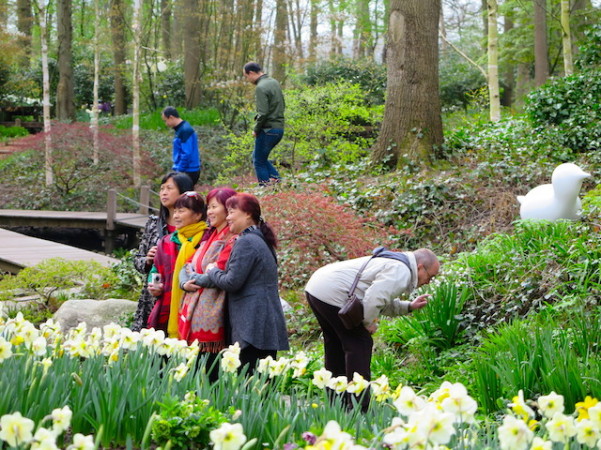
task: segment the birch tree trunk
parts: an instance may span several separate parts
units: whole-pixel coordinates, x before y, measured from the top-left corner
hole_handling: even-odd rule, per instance
[[[379,163],[385,162],[394,167],[404,163],[406,158],[415,163],[424,163],[429,161],[436,148],[442,145],[443,139],[439,87],[438,63],[439,59],[438,38],[439,17],[441,5],[441,0],[391,0],[388,32],[387,63],[387,92],[384,116],[379,137],[373,149],[372,160]]]
[[[489,97],[490,119],[493,123],[499,121],[501,117],[500,108],[499,78],[498,71],[498,39],[497,16],[497,0],[487,0],[488,16],[488,83]]]
[[[569,0],[561,0],[561,17],[562,39],[562,43],[564,66],[564,72],[566,76],[573,75],[573,68],[572,47],[570,25],[570,4]]]
[[[140,55],[141,33],[141,0],[134,0],[133,30],[134,44],[133,69],[133,81],[132,85],[133,93],[133,124],[132,128],[133,166],[133,182],[135,187],[141,186],[141,175],[139,129],[139,125],[140,81]]]
[[[534,48],[535,54],[535,83],[537,87],[545,83],[549,76],[548,47],[546,9],[546,0],[534,0],[534,27],[535,37]]]
[[[100,61],[99,35],[100,21],[100,0],[94,0],[95,17],[94,22],[95,29],[94,32],[94,73],[93,98],[91,122],[91,126],[93,135],[93,163],[98,165],[99,159],[98,123],[99,109],[98,107],[99,103],[99,83]]]
[[[43,116],[45,139],[45,182],[46,186],[54,185],[54,179],[52,167],[53,163],[52,152],[51,125],[50,114],[50,89],[48,59],[47,28],[46,13],[47,15],[46,0],[38,0],[38,8],[41,48],[43,83]]]

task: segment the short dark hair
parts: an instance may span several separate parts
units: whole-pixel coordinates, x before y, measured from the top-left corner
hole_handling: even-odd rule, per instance
[[[180,117],[178,112],[176,108],[171,106],[168,106],[163,109],[162,114],[166,117],[170,117],[172,116],[178,118]]]
[[[201,219],[202,221],[206,220],[206,205],[203,197],[198,193],[194,191],[186,191],[177,199],[174,205],[174,208],[186,208],[191,210],[195,213],[201,214]]]
[[[244,72],[247,74],[251,72],[259,73],[263,71],[262,67],[257,63],[255,62],[249,62],[244,65]]]

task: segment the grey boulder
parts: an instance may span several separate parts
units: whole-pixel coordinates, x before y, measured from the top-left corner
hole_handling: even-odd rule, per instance
[[[65,331],[75,327],[81,322],[85,322],[88,328],[101,327],[110,323],[119,323],[127,315],[132,315],[135,311],[137,307],[137,303],[133,301],[122,299],[113,299],[101,300],[83,299],[66,300],[55,313],[54,318],[61,326]]]

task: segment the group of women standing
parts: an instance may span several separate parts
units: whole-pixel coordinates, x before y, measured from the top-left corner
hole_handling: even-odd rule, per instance
[[[237,342],[241,346],[240,361],[251,373],[259,360],[268,356],[275,357],[277,350],[288,350],[287,332],[278,289],[277,258],[275,251],[277,243],[274,231],[262,218],[260,204],[255,196],[225,188],[214,189],[204,198],[192,189],[192,182],[186,174],[174,172],[163,177],[160,193],[161,208],[158,217],[151,216],[146,226],[134,264],[138,271],[149,276],[140,298],[132,329],[152,328],[165,331],[169,336],[186,340],[190,345],[196,340],[209,370],[217,354],[228,345]],[[210,379],[215,380],[217,370],[208,371]]]

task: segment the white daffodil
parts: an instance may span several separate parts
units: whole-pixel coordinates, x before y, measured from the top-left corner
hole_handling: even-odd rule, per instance
[[[165,334],[163,330],[154,330],[153,328],[151,329],[142,330],[141,336],[144,345],[157,351],[165,339]]]
[[[235,343],[229,346],[226,350],[226,351],[234,354],[237,356],[241,355],[240,354],[240,346],[238,342],[235,342]]]
[[[389,383],[388,377],[386,375],[382,375],[376,379],[370,382],[371,389],[376,401],[381,402],[385,401],[390,397],[391,389]]]
[[[114,352],[118,352],[120,348],[120,342],[116,336],[113,336],[109,339],[104,340],[101,350],[101,354],[105,356],[109,356]]]
[[[45,338],[41,336],[38,336],[31,344],[31,350],[35,356],[43,356],[46,354],[47,342]]]
[[[53,362],[54,361],[50,358],[49,357],[45,358],[38,362],[43,366],[43,374],[45,375],[48,371],[48,369],[52,366]]]
[[[533,436],[533,432],[524,421],[513,416],[509,415],[504,417],[503,424],[498,429],[498,436],[500,443],[501,450],[519,450],[526,449],[532,440]]]
[[[224,372],[235,372],[241,364],[240,360],[238,355],[232,352],[227,351],[223,353],[221,361],[221,367]]]
[[[86,436],[82,434],[78,433],[74,435],[72,445],[68,446],[66,450],[94,450],[95,446],[93,436]]]
[[[552,418],[557,413],[564,413],[564,400],[563,396],[559,395],[553,391],[548,395],[539,397],[537,402],[540,409],[544,416],[548,418]]]
[[[211,431],[210,434],[210,438],[214,445],[214,450],[237,450],[241,448],[246,441],[246,437],[243,431],[242,425],[238,423],[232,424],[225,422],[219,428]]]
[[[440,387],[428,397],[428,401],[440,404],[446,398],[450,396],[450,392],[453,384],[448,381],[443,381]]]
[[[183,363],[182,363],[174,369],[172,369],[174,373],[174,379],[178,382],[179,382],[185,377],[188,372],[189,369],[187,365]]]
[[[98,327],[93,327],[91,332],[89,333],[88,337],[88,341],[97,345],[99,345],[102,339],[103,333],[102,335],[102,330]]]
[[[353,376],[353,380],[349,384],[347,388],[347,392],[358,395],[362,393],[366,389],[369,387],[370,383],[361,375],[355,372]]]
[[[272,363],[271,363],[268,370],[270,379],[276,376],[280,376],[286,372],[289,367],[290,362],[291,361],[287,358],[282,357]]]
[[[32,433],[34,426],[34,422],[30,419],[22,416],[20,412],[16,412],[13,414],[9,414],[3,415],[0,419],[0,439],[8,443],[10,446],[15,447],[25,444],[31,441],[32,437]]]
[[[135,333],[129,329],[123,328],[120,334],[120,346],[124,349],[129,350],[135,350],[140,339],[139,333]]]
[[[545,425],[549,433],[549,437],[552,441],[557,442],[566,443],[570,437],[576,436],[577,430],[575,424],[574,418],[570,416],[567,416],[559,412],[556,412],[552,419],[548,422]]]
[[[295,354],[295,356],[291,359],[290,364],[293,370],[293,377],[298,378],[306,373],[306,368],[309,362],[309,360],[306,355],[303,351],[300,351]]]
[[[590,419],[584,419],[576,423],[576,431],[577,429],[576,437],[577,441],[581,444],[585,444],[589,447],[594,447],[601,437],[600,429],[594,425]]]
[[[441,405],[443,409],[447,412],[454,414],[456,422],[470,423],[474,422],[474,415],[477,409],[477,404],[475,400],[467,394],[467,389],[460,383],[453,383],[448,389],[448,396],[442,400]]]
[[[407,417],[413,413],[422,409],[425,405],[425,400],[417,395],[410,386],[403,386],[401,389],[398,397],[393,403],[399,413]]]
[[[30,344],[41,335],[38,330],[34,325],[29,322],[25,322],[21,328],[19,329],[18,333],[23,340],[24,344]]]
[[[552,450],[553,445],[554,444],[550,441],[545,440],[540,437],[534,437],[530,450]]]
[[[30,450],[58,450],[56,443],[56,436],[57,436],[55,432],[42,427],[38,429],[32,439],[31,444]]]
[[[104,325],[102,331],[103,329],[103,338],[106,340],[110,340],[119,335],[121,330],[120,326],[114,323],[109,323],[111,324]]]
[[[429,443],[438,445],[443,444],[447,444],[455,433],[454,423],[456,417],[451,413],[442,411],[433,403],[427,403],[422,409],[412,414],[409,419],[408,425],[410,429],[414,427],[422,434],[426,436]]]
[[[317,443],[322,445],[319,448],[340,450],[345,449],[349,449],[353,447],[353,437],[348,433],[344,432],[336,421],[330,420],[326,425],[321,436],[318,438]]]
[[[600,402],[595,405],[589,408],[588,411],[589,418],[594,425],[599,429],[601,429],[601,402]],[[1,348],[0,350],[0,354],[1,354]],[[0,360],[1,360],[1,356],[0,355]]]
[[[0,336],[0,362],[1,362],[11,357],[13,353],[12,350],[12,344],[4,339],[4,338]]]
[[[68,405],[62,408],[58,408],[53,410],[51,414],[52,419],[53,423],[53,431],[59,434],[65,431],[70,425],[72,417],[72,412]]]
[[[268,373],[270,367],[273,363],[274,361],[272,356],[268,356],[266,357],[261,359],[258,364],[257,367],[257,372],[262,373]]]
[[[312,382],[315,386],[321,389],[325,388],[328,384],[332,377],[332,373],[328,370],[324,368],[321,368],[313,373],[313,377]]]
[[[346,376],[341,376],[337,377],[334,377],[330,379],[327,385],[327,387],[337,392],[338,393],[344,393],[347,388],[348,384],[348,380]]]
[[[534,411],[526,404],[523,394],[523,390],[519,390],[518,395],[512,398],[512,402],[508,405],[512,410],[512,411],[525,421],[526,421],[530,418],[533,418],[535,415]]]

